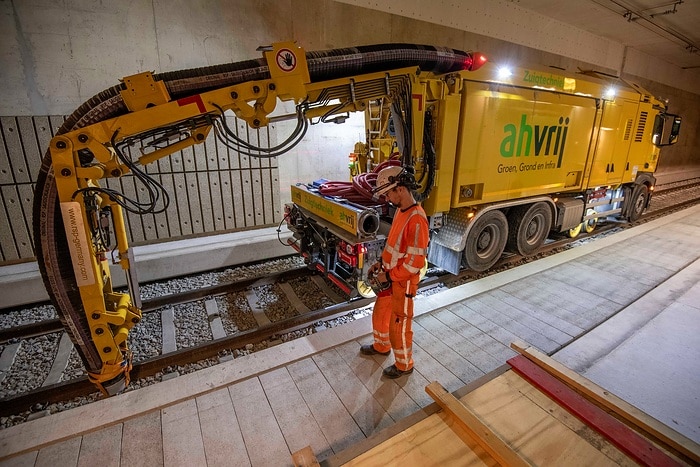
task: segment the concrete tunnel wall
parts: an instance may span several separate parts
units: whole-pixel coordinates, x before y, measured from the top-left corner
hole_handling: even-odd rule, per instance
[[[549,65],[568,69],[593,68],[634,78],[671,101],[671,110],[684,115],[683,133],[680,144],[664,150],[659,171],[699,163],[694,148],[698,146],[700,95],[687,91],[699,89],[700,72],[656,66],[651,57],[625,50],[623,45],[526,10],[511,2],[432,2],[429,9],[421,1],[391,2],[312,0],[252,1],[199,0],[191,1],[137,0],[118,2],[24,0],[20,2],[1,2],[2,33],[2,70],[4,86],[0,88],[0,116],[35,115],[66,115],[96,93],[116,83],[121,77],[149,70],[161,72],[218,64],[258,57],[257,46],[291,38],[309,50],[388,42],[424,43],[484,52],[493,62]],[[280,159],[281,204],[289,200],[289,184],[318,178],[347,179],[347,156],[356,141],[364,140],[362,116],[356,114],[347,124],[314,126],[302,144]],[[278,124],[272,134],[283,139],[288,132],[289,124]]]

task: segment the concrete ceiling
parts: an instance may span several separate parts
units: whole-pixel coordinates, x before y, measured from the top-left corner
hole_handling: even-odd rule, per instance
[[[651,56],[685,69],[700,70],[700,0],[511,0],[516,5],[617,42]]]

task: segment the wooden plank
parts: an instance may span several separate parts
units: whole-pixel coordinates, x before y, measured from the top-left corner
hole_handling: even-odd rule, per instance
[[[467,406],[490,427],[517,449],[520,455],[536,465],[576,466],[587,467],[592,465],[601,466],[617,466],[626,464],[618,461],[621,455],[627,461],[627,465],[634,461],[605,441],[602,436],[590,430],[584,431],[585,437],[581,435],[580,425],[575,425],[562,421],[558,415],[562,408],[511,369],[478,389],[460,398],[461,402]],[[609,455],[610,448],[615,450],[615,455]],[[600,446],[606,444],[605,452],[600,450]],[[540,397],[535,403],[535,395]]]
[[[495,433],[479,418],[464,405],[437,382],[433,382],[426,387],[426,392],[431,395],[440,406],[453,417],[456,422],[470,433],[481,447],[486,451],[498,462],[502,465],[515,467],[520,466],[529,466],[531,464],[521,457],[502,439]]]
[[[600,270],[597,265],[595,268],[584,264],[579,261],[572,261],[542,272],[544,281],[555,277],[570,284],[623,306],[627,305],[649,289],[618,275]],[[606,255],[605,260],[618,262],[619,258],[614,255]]]
[[[293,453],[292,456],[292,460],[295,467],[313,467],[320,466],[310,446],[306,446],[306,447]]]
[[[531,401],[553,417],[571,432],[587,442],[592,448],[597,450],[619,467],[635,467],[639,465],[599,433],[587,425],[580,419],[558,404],[547,395],[512,371],[511,367],[506,364],[510,374],[513,374],[508,383],[523,396]],[[566,454],[570,455],[565,459],[557,459],[557,464],[572,464],[571,459],[576,458],[572,449],[568,449]],[[592,459],[583,449],[579,448],[579,455],[588,460]]]
[[[580,393],[600,404],[651,435],[663,443],[692,459],[695,463],[700,463],[700,445],[671,429],[662,423],[601,387],[536,349],[522,342],[515,342],[511,346],[531,361],[551,375],[564,382]]]
[[[418,371],[426,380],[420,383],[421,393],[425,396],[425,382],[429,383],[430,381],[437,380],[443,381],[448,388],[455,390],[465,384],[462,380],[446,367],[447,361],[444,365],[439,359],[440,356],[436,349],[428,339],[421,340],[419,335],[414,333],[413,349],[414,371],[412,375],[407,378],[411,380]],[[419,326],[414,325],[415,329],[420,331]],[[394,361],[388,360],[386,366]],[[436,351],[437,358],[431,353]],[[431,398],[427,398],[428,403],[432,402]],[[422,403],[418,402],[422,405],[427,405]]]
[[[78,462],[79,467],[88,467],[99,466],[108,467],[112,466],[116,467],[120,467],[120,458],[122,434],[122,424],[115,424],[94,432],[84,435],[82,440]]]
[[[617,447],[642,465],[651,466],[677,466],[681,464],[627,426],[585,398],[532,362],[522,355],[508,361],[515,371],[551,397],[608,439]]]
[[[161,410],[156,410],[128,420],[123,423],[121,450],[121,465],[127,466],[138,465],[153,467],[161,467],[164,465],[161,417]]]
[[[468,433],[461,425],[454,423],[452,418],[442,410],[408,427],[391,438],[367,451],[362,453],[342,464],[329,464],[333,465],[356,466],[400,465],[417,466],[446,466],[457,465],[465,467],[470,466],[496,466],[496,462],[470,437]]]
[[[197,397],[196,401],[208,467],[222,466],[250,466],[250,461],[246,448],[230,394],[227,388],[222,388],[213,392]]]

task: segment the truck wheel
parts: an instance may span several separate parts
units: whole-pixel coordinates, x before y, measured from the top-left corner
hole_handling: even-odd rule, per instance
[[[467,267],[478,272],[484,271],[491,267],[500,257],[503,252],[508,236],[508,223],[504,214],[498,210],[494,210],[485,213],[475,220],[467,236],[464,253],[464,257]]]
[[[510,251],[516,252],[523,256],[529,256],[537,252],[546,239],[551,228],[552,218],[552,214],[550,208],[543,202],[539,202],[531,205],[523,205],[512,209],[508,217],[508,226],[509,230],[507,246]]]
[[[648,194],[648,186],[641,184],[643,185],[637,185],[632,192],[632,195],[630,199],[631,205],[628,211],[628,221],[633,222],[640,218],[645,208],[647,200]]]
[[[583,228],[584,231],[588,234],[592,233],[595,229],[597,225],[598,218],[593,218],[585,221],[581,224]],[[588,209],[586,215],[596,214],[594,209]]]

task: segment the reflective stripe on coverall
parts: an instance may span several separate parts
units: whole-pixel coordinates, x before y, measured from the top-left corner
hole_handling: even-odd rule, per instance
[[[374,306],[372,319],[374,340],[374,348],[380,352],[386,352],[393,348],[396,368],[405,371],[413,367],[412,352],[412,336],[413,300],[420,277],[420,271],[426,260],[429,235],[427,219],[423,210],[419,205],[413,205],[405,211],[398,211],[393,221],[382,256],[382,265],[392,279],[392,286],[390,290],[379,294]]]

